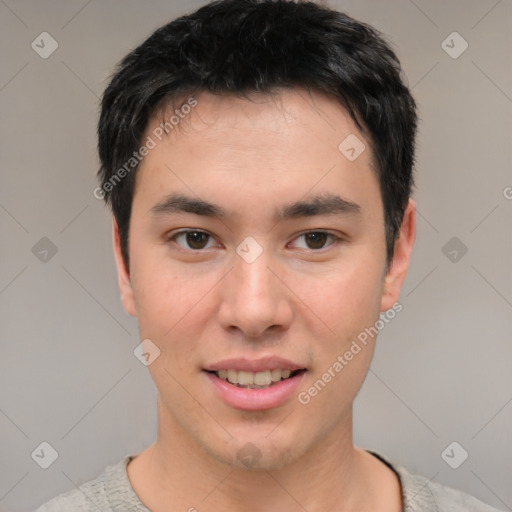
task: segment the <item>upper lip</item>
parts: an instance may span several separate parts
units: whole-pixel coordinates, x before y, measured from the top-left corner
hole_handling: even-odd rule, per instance
[[[241,371],[258,372],[276,369],[281,369],[293,371],[298,370],[305,369],[304,366],[286,359],[276,356],[272,356],[251,360],[244,358],[235,358],[225,359],[214,363],[204,368],[205,370],[210,371],[229,370],[231,369]]]

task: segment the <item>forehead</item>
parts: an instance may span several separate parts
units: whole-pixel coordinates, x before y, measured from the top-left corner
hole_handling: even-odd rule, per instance
[[[255,138],[264,138],[267,144],[259,149],[285,145],[287,139],[295,143],[299,137],[308,137],[312,143],[321,138],[336,151],[341,135],[356,134],[360,139],[364,139],[346,110],[337,99],[320,93],[299,88],[292,89],[278,89],[268,93],[246,93],[243,97],[232,94],[211,94],[203,91],[193,96],[184,96],[174,99],[171,104],[162,105],[149,121],[146,132],[149,134],[159,127],[167,127],[169,140],[178,139],[180,134],[191,136],[199,136],[206,141],[221,134],[228,135],[230,141],[238,141],[248,148],[256,146],[246,135],[249,130]],[[187,107],[193,102],[195,106],[191,108]]]
[[[334,99],[321,94],[298,89],[286,89],[272,94],[254,93],[247,98],[230,95],[214,95],[203,92],[194,96],[192,101],[188,96],[160,110],[150,119],[144,138],[155,140],[155,146],[144,158],[137,173],[135,194],[151,195],[155,205],[162,200],[162,192],[184,192],[205,198],[223,193],[223,199],[235,203],[237,198],[259,196],[263,203],[279,201],[283,192],[298,199],[311,191],[324,195],[340,184],[347,192],[352,189],[380,195],[373,166],[370,146],[342,105]],[[347,139],[354,150],[346,154]],[[350,200],[347,194],[339,194]]]

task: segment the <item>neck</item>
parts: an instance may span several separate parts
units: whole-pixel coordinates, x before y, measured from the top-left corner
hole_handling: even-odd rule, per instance
[[[173,509],[205,512],[211,510],[239,511],[284,510],[331,511],[365,510],[376,497],[369,489],[368,483],[369,459],[375,458],[353,447],[352,432],[352,414],[351,409],[344,421],[307,451],[281,469],[269,470],[254,470],[235,468],[220,461],[202,447],[180,426],[159,401],[159,428],[156,442],[134,459],[128,467],[128,475],[135,491],[147,508],[155,512]]]

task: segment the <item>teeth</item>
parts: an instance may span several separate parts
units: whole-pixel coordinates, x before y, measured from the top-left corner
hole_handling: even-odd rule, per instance
[[[254,384],[254,373],[250,372],[243,371],[239,371],[238,374],[238,384],[245,385],[250,385]]]
[[[271,371],[271,378],[272,382],[277,382],[277,381],[281,380],[281,376],[282,370],[278,369],[275,369]]]
[[[227,373],[227,377],[228,381],[234,384],[237,384],[238,382],[238,371],[234,370],[228,370]]]
[[[261,371],[263,372],[258,372],[254,374],[254,384],[256,384],[262,386],[266,386],[270,385],[272,381],[271,376],[271,372],[269,371]]]
[[[218,377],[240,387],[255,388],[265,388],[280,380],[289,378],[292,372],[288,370],[275,369],[271,370],[257,372],[239,371],[231,369],[226,370],[220,370],[216,372]]]

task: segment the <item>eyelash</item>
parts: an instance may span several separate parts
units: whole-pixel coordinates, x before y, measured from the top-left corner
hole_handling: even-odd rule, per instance
[[[314,252],[320,252],[325,249],[333,245],[337,242],[343,241],[343,238],[327,231],[323,230],[310,230],[300,234],[294,238],[294,241],[301,237],[314,233],[315,234],[324,234],[331,238],[334,241],[332,243],[319,249],[304,249]],[[189,233],[201,233],[206,235],[211,238],[213,238],[213,236],[207,232],[197,229],[187,229],[185,230],[181,230],[173,234],[166,237],[167,241],[176,243],[176,240],[179,236],[188,234]],[[207,249],[187,249],[177,244],[181,250],[186,251],[197,253],[203,252]]]

